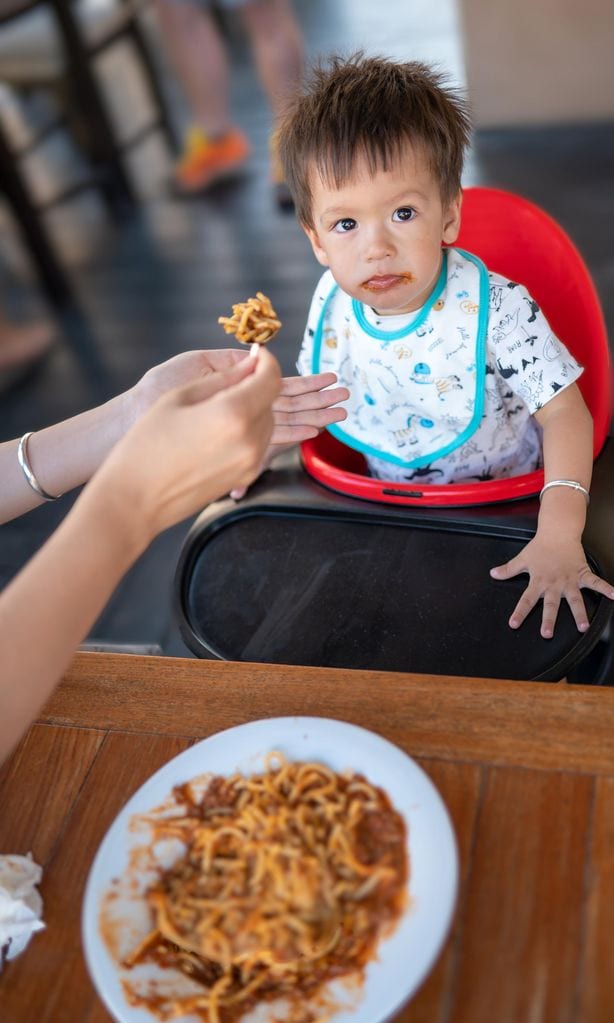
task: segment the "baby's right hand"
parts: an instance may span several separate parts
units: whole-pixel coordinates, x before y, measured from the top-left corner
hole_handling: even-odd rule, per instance
[[[274,457],[289,447],[315,437],[327,426],[344,420],[348,413],[338,405],[349,398],[349,390],[342,386],[333,387],[338,379],[332,371],[315,375],[287,377],[282,379],[280,393],[273,405],[274,426],[271,441],[258,475],[266,469]],[[246,494],[247,486],[234,488],[229,495],[237,501]]]
[[[347,412],[338,405],[349,398],[349,391],[343,386],[332,387],[337,381],[336,375],[331,372],[308,376],[297,376],[282,378],[281,391],[273,406],[274,426],[271,443],[274,448],[276,445],[287,446],[315,437],[325,426],[345,420]]]

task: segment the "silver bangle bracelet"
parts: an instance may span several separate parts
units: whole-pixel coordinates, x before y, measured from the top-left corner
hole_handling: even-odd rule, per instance
[[[553,480],[545,484],[539,495],[539,500],[541,501],[544,494],[548,489],[561,486],[571,488],[582,493],[588,506],[590,499],[589,491],[581,484],[577,481],[564,479],[559,479],[557,480]]]
[[[38,481],[29,463],[28,454],[28,442],[33,433],[29,431],[20,438],[17,454],[18,461],[27,482],[40,498],[46,501],[56,501],[61,495],[54,496],[45,491]]]

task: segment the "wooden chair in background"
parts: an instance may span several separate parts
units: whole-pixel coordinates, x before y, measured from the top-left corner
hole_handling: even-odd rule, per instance
[[[48,298],[62,306],[70,296],[70,287],[51,238],[41,218],[41,214],[81,194],[86,189],[96,189],[113,219],[121,220],[138,204],[138,191],[130,171],[128,155],[153,132],[161,131],[171,152],[177,151],[177,139],[170,117],[152,47],[140,21],[142,5],[128,0],[5,0],[0,6],[0,83],[20,96],[42,91],[51,94],[53,114],[34,127],[25,144],[15,145],[7,125],[0,120],[0,190],[8,201]],[[113,112],[95,64],[114,45],[124,40],[130,43],[151,99],[154,116],[127,136],[118,119],[122,103],[129,107],[131,96],[124,96]],[[26,159],[60,129],[66,129],[80,153],[82,170],[41,201],[24,167]]]

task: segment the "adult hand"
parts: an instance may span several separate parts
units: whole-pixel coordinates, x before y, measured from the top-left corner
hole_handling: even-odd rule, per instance
[[[169,391],[221,371],[229,370],[244,361],[248,354],[248,350],[230,349],[220,350],[194,350],[181,353],[149,369],[131,390],[125,393],[129,400],[131,420],[133,422],[143,414],[163,395]]]
[[[123,523],[131,522],[136,547],[145,547],[157,533],[191,514],[235,486],[248,485],[258,472],[273,430],[272,406],[280,388],[279,368],[274,358],[262,349],[256,359],[241,358],[228,368],[207,372],[200,380],[162,395],[115,447],[82,496],[98,503],[104,491],[108,515],[116,514]]]
[[[218,351],[193,351],[180,354],[146,372],[137,384],[103,404],[36,432],[29,444],[30,461],[41,485],[49,494],[62,494],[90,480],[114,447],[159,398],[173,389],[243,364],[248,352],[227,349]],[[0,444],[0,523],[11,519],[41,504],[42,500],[26,482],[17,460],[18,439]]]
[[[164,394],[116,444],[51,537],[0,594],[0,759],[16,742],[61,677],[77,645],[95,621],[121,578],[157,533],[189,515],[234,485],[248,483],[258,470],[273,430],[272,405],[281,387],[278,363],[265,351],[255,357]]]
[[[505,564],[493,568],[490,573],[493,578],[500,580],[510,579],[524,572],[529,573],[530,581],[509,619],[509,626],[514,629],[519,627],[539,600],[544,599],[540,634],[547,640],[553,636],[561,599],[565,597],[570,607],[578,630],[582,632],[588,630],[589,624],[581,590],[590,589],[614,600],[614,587],[593,573],[589,566],[581,543],[578,539],[541,534],[540,530],[518,555]]]

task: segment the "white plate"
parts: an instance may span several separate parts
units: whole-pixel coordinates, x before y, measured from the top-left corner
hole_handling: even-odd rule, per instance
[[[420,767],[396,746],[372,732],[340,721],[313,717],[288,717],[259,720],[218,733],[186,750],[166,764],[135,793],[112,824],[97,853],[88,878],[82,914],[82,929],[86,962],[99,995],[118,1023],[152,1023],[154,1017],[145,1009],[128,1006],[120,982],[122,972],[108,951],[99,931],[100,902],[113,880],[127,870],[129,852],[138,841],[128,826],[133,815],[151,811],[168,797],[173,787],[206,772],[225,775],[235,772],[254,773],[265,770],[264,756],[275,749],[291,760],[319,761],[339,772],[349,768],[364,774],[371,783],[383,788],[407,824],[410,867],[408,906],[393,934],[379,945],[378,958],[367,965],[364,986],[349,1005],[334,1015],[329,1023],[380,1023],[394,1013],[416,990],[433,965],[448,932],[456,898],[458,875],[456,842],[446,808],[434,785]],[[269,1012],[256,1011],[245,1016],[242,1023],[249,1023],[250,1018],[269,1021]]]

